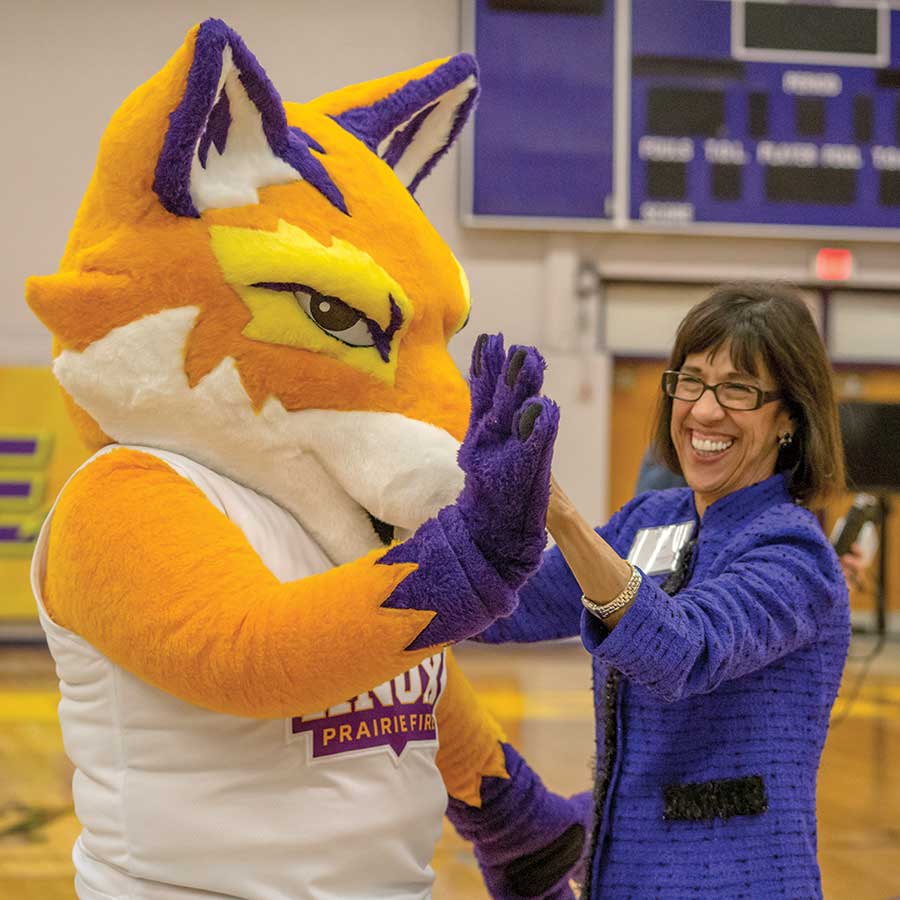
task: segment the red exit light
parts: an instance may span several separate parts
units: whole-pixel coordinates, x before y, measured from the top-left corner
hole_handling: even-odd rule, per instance
[[[821,281],[846,281],[851,277],[853,270],[853,256],[850,250],[835,248],[821,248],[817,253],[815,259],[815,276]]]

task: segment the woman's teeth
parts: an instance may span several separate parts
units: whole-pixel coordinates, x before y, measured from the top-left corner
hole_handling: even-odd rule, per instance
[[[714,440],[701,438],[691,435],[691,444],[694,450],[707,453],[724,451],[730,447],[733,443],[733,439],[725,440]]]

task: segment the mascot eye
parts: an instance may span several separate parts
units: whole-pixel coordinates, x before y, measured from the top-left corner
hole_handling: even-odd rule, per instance
[[[365,318],[361,313],[335,297],[326,296],[311,290],[294,290],[293,294],[301,307],[314,323],[325,332],[346,344],[359,347],[374,346],[375,341]]]

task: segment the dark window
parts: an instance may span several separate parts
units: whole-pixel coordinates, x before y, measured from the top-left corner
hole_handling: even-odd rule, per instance
[[[748,102],[748,130],[751,137],[758,139],[766,137],[769,129],[769,99],[767,94],[760,92],[754,92],[749,95]]]
[[[796,128],[798,136],[815,137],[824,136],[826,125],[826,112],[825,99],[820,97],[798,97],[795,101]]]
[[[878,14],[876,9],[846,6],[840,7],[822,4],[771,2],[757,2],[750,0],[745,5],[745,46],[749,48],[840,53],[875,54],[878,48]]]
[[[871,97],[865,96],[856,96],[854,99],[853,111],[854,135],[856,143],[866,143],[872,141],[873,125],[873,101]]]
[[[668,56],[653,54],[640,54],[632,58],[632,76],[665,77],[663,78],[678,77],[720,78],[744,79],[746,71],[745,65],[741,61],[729,59],[713,59],[698,57]]]
[[[722,136],[725,122],[725,97],[723,91],[697,90],[659,87],[650,89],[648,96],[647,133],[667,136],[694,135],[711,137]]]
[[[890,170],[884,170],[879,173],[879,203],[884,206],[900,206],[900,171]]]
[[[742,166],[727,164],[714,164],[711,169],[712,193],[715,198],[724,201],[735,201],[740,200],[742,187]]]
[[[877,69],[876,76],[876,87],[881,88],[900,88],[900,69],[896,68]]]
[[[788,166],[768,166],[766,170],[765,186],[767,200],[775,202],[802,203],[836,205],[850,205],[856,201],[856,170],[794,167]]]
[[[681,162],[670,162],[648,161],[646,165],[646,189],[648,198],[660,200],[679,200],[684,198],[686,194],[686,164]]]

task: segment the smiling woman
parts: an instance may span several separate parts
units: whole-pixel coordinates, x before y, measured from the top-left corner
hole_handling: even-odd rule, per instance
[[[679,328],[659,402],[654,441],[659,458],[674,472],[683,474],[703,506],[743,486],[752,484],[778,471],[790,471],[790,494],[810,505],[819,506],[844,483],[843,455],[830,368],[825,350],[807,307],[793,290],[783,285],[745,283],[723,286],[689,312]]]
[[[835,554],[811,509],[843,484],[842,452],[829,364],[811,316],[796,292],[778,284],[725,285],[691,310],[679,327],[660,395],[654,449],[673,471],[684,474],[688,487],[642,493],[595,531],[579,514],[558,485],[553,482],[547,524],[557,544],[519,594],[518,611],[481,635],[488,642],[543,640],[579,634],[593,659],[598,756],[592,847],[583,897],[594,898],[645,896],[731,898],[820,897],[821,889],[816,853],[816,773],[849,642],[848,590]]]
[[[693,487],[698,514],[702,514],[711,503],[736,489],[756,483],[774,472],[779,443],[770,439],[772,434],[783,432],[781,439],[787,445],[791,438],[789,411],[781,405],[775,407],[768,405],[781,397],[780,392],[761,389],[748,381],[757,379],[749,373],[736,372],[731,360],[730,347],[726,344],[718,352],[688,354],[680,371],[668,371],[662,388],[673,400],[669,436],[673,443],[686,481]],[[768,371],[761,371],[762,382],[772,380]]]

